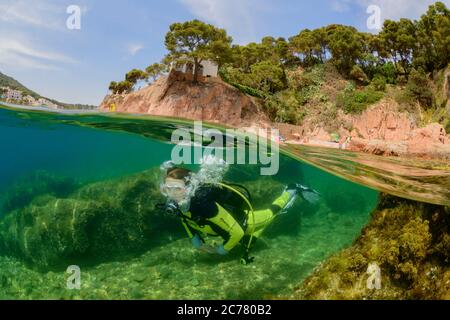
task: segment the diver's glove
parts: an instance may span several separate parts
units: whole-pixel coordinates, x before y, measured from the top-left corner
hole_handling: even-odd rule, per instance
[[[228,254],[228,253],[227,249],[226,251],[223,245],[220,245],[216,247],[216,253],[223,256]]]
[[[198,234],[194,234],[196,235],[191,239],[192,245],[193,245],[195,249],[200,249],[203,245],[203,243],[199,235]]]

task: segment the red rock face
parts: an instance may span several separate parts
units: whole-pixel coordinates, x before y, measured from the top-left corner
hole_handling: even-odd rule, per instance
[[[397,102],[390,100],[383,100],[365,111],[361,115],[355,116],[341,114],[337,117],[353,127],[351,132],[342,127],[338,131],[340,138],[339,143],[334,143],[331,134],[324,129],[322,124],[314,124],[306,118],[302,126],[295,126],[287,124],[272,124],[253,98],[242,93],[237,89],[216,78],[202,78],[198,84],[175,72],[166,77],[162,77],[152,85],[138,91],[128,94],[107,96],[99,108],[107,112],[115,105],[115,112],[134,113],[173,117],[221,123],[233,127],[263,127],[275,127],[279,129],[281,134],[292,143],[301,143],[340,147],[355,151],[359,151],[382,155],[391,155],[395,156],[412,155],[431,158],[436,157],[450,159],[450,142],[443,127],[438,124],[432,124],[424,128],[418,129],[407,113],[399,113]]]
[[[435,158],[450,159],[450,144],[444,129],[441,125],[435,123],[427,126],[428,127],[413,130],[408,133],[406,139],[400,140],[386,140],[353,138],[349,145],[349,149],[353,151],[361,151],[381,155],[404,156],[410,155],[425,158]]]
[[[257,103],[250,97],[242,93],[237,89],[216,78],[206,78],[197,83],[182,78],[177,74],[173,73],[168,77],[162,77],[152,85],[130,94],[106,96],[99,109],[106,111],[111,110],[111,106],[115,105],[115,112],[149,114],[159,116],[165,116],[213,122],[218,122],[232,126],[238,126],[269,122],[268,118],[261,112]]]
[[[397,102],[390,100],[383,100],[359,115],[339,115],[340,119],[347,123],[351,124],[352,132],[342,127],[336,133],[340,135],[339,143],[334,143],[334,147],[348,149],[354,151],[390,156],[405,156],[409,155],[427,158],[439,158],[450,159],[450,142],[443,127],[438,124],[431,124],[424,128],[417,128],[415,123],[410,118],[409,114],[399,112]],[[325,146],[330,146],[330,142],[334,140],[330,133],[326,132],[321,124],[310,126],[307,122],[302,126],[279,125],[281,133],[293,143],[301,143]]]
[[[384,100],[373,107],[367,110],[360,116],[353,117],[352,121],[354,130],[353,135],[357,135],[360,138],[372,140],[399,141],[403,141],[408,139],[411,131],[415,129],[415,125],[410,121],[407,114],[397,112],[395,106],[395,102],[388,100]]]

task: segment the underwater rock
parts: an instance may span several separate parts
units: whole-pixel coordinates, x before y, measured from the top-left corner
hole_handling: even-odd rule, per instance
[[[11,187],[6,194],[1,210],[3,212],[9,212],[27,205],[34,198],[40,195],[47,194],[51,194],[57,197],[64,197],[68,195],[80,186],[74,179],[63,177],[58,177],[46,171],[37,171],[29,175],[24,176]]]
[[[156,208],[157,204],[165,201],[159,190],[160,169],[156,168],[131,176],[119,179],[89,184],[73,191],[65,197],[56,195],[47,189],[48,194],[40,195],[27,204],[22,203],[20,207],[6,214],[0,221],[0,255],[17,257],[40,269],[64,268],[71,264],[79,265],[83,263],[91,265],[120,258],[124,259],[151,249],[154,245],[162,245],[187,236],[178,218],[168,216]],[[284,185],[270,178],[243,183],[252,195],[252,202],[258,207],[268,207],[276,194],[282,192]]]
[[[449,280],[450,270],[450,211],[448,207],[439,206],[402,199],[382,194],[378,207],[372,215],[371,221],[363,230],[361,235],[352,246],[333,256],[317,268],[312,275],[308,277],[300,288],[292,297],[296,299],[448,299],[450,295],[450,284]],[[373,279],[373,270],[379,270],[380,288],[375,288],[369,284]]]
[[[35,199],[28,205],[7,214],[0,222],[0,254],[5,255],[11,255],[21,258],[35,266],[43,268],[50,268],[86,260],[93,261],[109,260],[120,255],[124,256],[148,249],[151,241],[153,244],[161,235],[164,230],[173,231],[173,221],[155,209],[156,204],[162,201],[157,183],[159,170],[152,170],[133,176],[111,181],[95,183],[82,187],[64,198],[59,198],[52,195],[41,196]]]

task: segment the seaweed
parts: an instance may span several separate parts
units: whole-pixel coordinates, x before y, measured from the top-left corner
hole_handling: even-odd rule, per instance
[[[449,218],[449,208],[407,200],[383,194],[380,199],[378,207],[373,213],[370,223],[364,228],[359,238],[348,248],[334,255],[315,270],[303,283],[292,297],[296,299],[447,299],[450,295],[449,274],[450,231]],[[368,266],[373,263],[380,267],[382,288],[376,289],[367,286],[368,274]]]
[[[129,255],[147,250],[153,238],[160,236],[163,232],[160,227],[163,220],[167,222],[168,218],[155,209],[156,204],[162,201],[159,190],[154,181],[157,170],[151,170],[141,174],[113,181],[101,182],[88,185],[74,191],[65,197],[55,196],[51,193],[34,198],[28,205],[14,210],[6,215],[0,222],[0,251],[2,255],[11,255],[21,258],[31,265],[46,269],[57,268],[72,262],[86,261],[99,262]],[[174,223],[171,221],[164,226],[168,228]]]
[[[160,193],[158,184],[160,171],[156,168],[134,175],[119,179],[88,184],[72,191],[55,194],[52,188],[44,189],[49,193],[36,195],[26,206],[24,202],[0,220],[0,254],[18,257],[33,267],[43,270],[61,269],[72,263],[81,263],[95,265],[105,261],[122,260],[141,254],[155,246],[165,245],[169,241],[173,241],[186,235],[177,219],[166,215],[155,207],[165,200]],[[272,200],[274,190],[282,191],[283,185],[270,179],[248,182],[246,185],[254,197],[255,203],[260,206],[269,205],[268,201]],[[57,177],[52,177],[55,181],[59,181]]]

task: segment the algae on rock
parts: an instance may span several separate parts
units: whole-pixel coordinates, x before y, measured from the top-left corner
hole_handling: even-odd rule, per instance
[[[12,186],[11,186],[6,194],[1,207],[1,212],[7,212],[24,207],[34,198],[40,195],[49,194],[59,197],[64,197],[68,195],[80,186],[74,179],[56,176],[45,171],[40,170],[28,175],[24,175]]]
[[[169,228],[171,224],[167,218],[155,209],[156,204],[163,201],[156,183],[158,170],[151,170],[140,174],[112,181],[95,183],[82,187],[63,198],[56,197],[52,195],[42,195],[32,200],[30,204],[6,214],[0,222],[0,254],[5,255],[11,255],[21,258],[35,266],[47,268],[55,267],[82,259],[94,261],[99,261],[133,253],[148,249],[149,243],[161,236],[161,225],[166,223]]]
[[[114,259],[126,259],[151,249],[152,246],[164,244],[186,235],[178,219],[168,216],[156,208],[157,204],[165,201],[159,190],[160,170],[156,168],[135,175],[114,180],[94,183],[76,189],[65,197],[57,196],[53,192],[38,195],[27,205],[23,204],[5,215],[0,221],[0,254],[19,258],[40,269],[50,269],[66,267],[70,264],[97,264],[103,261],[110,261]],[[254,205],[260,206],[269,205],[275,191],[284,189],[282,184],[270,179],[252,181],[245,184],[253,196]],[[19,194],[22,190],[15,188]]]
[[[450,299],[450,208],[417,202],[386,195],[382,195],[377,209],[372,215],[371,221],[363,230],[361,235],[352,246],[333,256],[317,268],[311,276],[307,278],[297,291],[291,298],[299,299]],[[374,289],[366,284],[369,278],[368,266],[374,263],[379,266],[381,273],[381,290]]]

